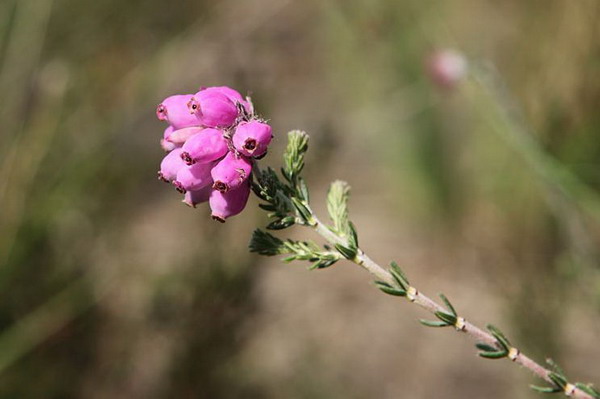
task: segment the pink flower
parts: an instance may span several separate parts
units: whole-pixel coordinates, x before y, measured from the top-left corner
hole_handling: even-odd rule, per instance
[[[170,182],[176,178],[178,173],[180,169],[185,167],[186,165],[181,158],[181,154],[182,150],[181,148],[174,149],[164,157],[161,163],[159,172],[158,173],[159,179],[166,182]]]
[[[212,212],[212,218],[220,222],[225,222],[226,219],[230,217],[238,214],[245,208],[250,192],[250,183],[248,179],[246,182],[236,189],[225,192],[223,192],[216,190],[212,190],[209,200],[209,204]]]
[[[181,155],[185,162],[189,165],[196,163],[208,163],[224,156],[228,150],[228,145],[227,141],[224,137],[222,131],[208,127],[201,132],[190,137],[183,146],[183,151]]]
[[[214,189],[222,192],[226,192],[230,190],[234,190],[247,180],[251,173],[252,167],[252,161],[245,157],[236,155],[234,152],[229,152],[224,159],[219,162],[212,170],[211,174],[214,182],[213,187]]]
[[[177,145],[168,141],[168,138],[170,135],[174,130],[172,126],[169,126],[164,130],[163,137],[160,141],[161,148],[166,152],[169,152],[178,147]]]
[[[189,206],[195,208],[197,204],[199,204],[208,201],[210,195],[213,190],[211,186],[210,185],[198,190],[194,190],[186,191],[184,198],[182,201]]]
[[[173,127],[174,126],[169,126],[164,130],[163,135],[163,139],[168,140],[170,136],[175,130]]]
[[[256,119],[250,98],[244,99],[239,92],[226,86],[215,86],[201,89],[196,94],[174,95],[167,98],[158,106],[156,113],[159,119],[165,121],[170,125],[164,130],[160,145],[167,153],[162,160],[158,174],[161,180],[172,183],[179,192],[184,194],[183,203],[195,208],[197,204],[208,201],[214,219],[221,222],[241,212],[246,205],[251,189],[250,179],[254,158],[263,157],[272,138],[271,126]]]
[[[427,60],[426,65],[427,71],[432,81],[437,85],[445,89],[453,89],[458,83],[467,73],[467,62],[461,53],[451,49],[444,49],[434,52]]]
[[[218,92],[226,96],[233,102],[242,104],[246,110],[247,113],[252,114],[252,108],[249,102],[245,100],[239,92],[229,87],[225,86],[216,86],[214,87],[200,88],[201,91],[209,91]]]
[[[189,127],[172,131],[165,139],[170,142],[178,146],[182,146],[189,138],[201,132],[202,132],[203,128],[199,127]]]
[[[233,139],[234,146],[241,154],[251,157],[259,157],[265,154],[272,138],[272,129],[268,124],[257,121],[251,121],[249,122],[241,122],[237,127]]]
[[[214,165],[213,163],[206,163],[202,164],[198,163],[190,166],[185,166],[178,170],[176,178],[173,183],[177,190],[183,193],[190,190],[194,191],[212,185],[211,171]]]
[[[198,92],[189,100],[187,105],[189,112],[197,118],[202,126],[214,128],[216,127],[227,128],[234,124],[238,116],[238,108],[232,100],[224,94],[218,91],[205,89]]]
[[[200,122],[195,114],[190,113],[187,105],[194,96],[190,94],[183,95],[175,95],[168,97],[159,104],[156,111],[156,114],[159,120],[167,121],[175,129],[179,129],[194,126],[199,126]]]

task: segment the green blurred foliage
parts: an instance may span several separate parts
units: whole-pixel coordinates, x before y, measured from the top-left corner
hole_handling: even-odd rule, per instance
[[[277,132],[305,127],[313,136],[307,169],[308,180],[318,188],[339,176],[360,187],[361,181],[385,182],[380,191],[392,194],[391,213],[408,229],[445,240],[449,247],[473,246],[492,271],[483,273],[498,285],[490,295],[502,298],[503,308],[520,335],[514,339],[536,355],[561,357],[563,338],[561,311],[566,306],[600,309],[598,201],[600,148],[600,74],[600,8],[595,0],[526,2],[346,0],[316,2],[236,1],[146,1],[6,0],[0,3],[0,127],[0,397],[368,397],[379,381],[345,384],[334,371],[313,371],[328,360],[309,345],[292,378],[266,381],[247,376],[242,355],[256,312],[257,258],[246,254],[246,242],[257,219],[252,210],[221,227],[213,225],[202,208],[193,212],[177,204],[177,196],[154,179],[161,152],[157,144],[162,127],[153,117],[155,104],[168,94],[210,84],[229,84],[251,92],[260,112],[272,119]],[[424,61],[434,48],[459,48],[472,62],[471,74],[456,91],[439,91],[424,74]],[[278,165],[282,139],[275,143],[268,163]],[[347,175],[330,177],[339,162]],[[357,159],[370,167],[365,173],[353,165]],[[508,387],[496,397],[512,397]]]

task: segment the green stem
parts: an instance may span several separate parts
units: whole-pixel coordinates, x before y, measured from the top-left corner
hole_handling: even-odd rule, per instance
[[[364,251],[358,249],[356,257],[351,261],[366,270],[377,279],[390,284],[396,284],[393,276],[384,268],[371,259]],[[463,317],[458,317],[458,321],[456,326],[457,331],[463,332],[472,337],[475,341],[487,344],[494,347],[498,347],[497,340],[493,335],[477,326],[467,321]],[[519,351],[515,348],[511,348],[510,360],[528,369],[537,376],[550,384],[556,385],[549,376],[551,371],[545,368]],[[414,287],[409,287],[409,293],[408,297],[411,302],[423,308],[434,315],[437,312],[447,312],[444,307],[420,292]],[[331,244],[337,244],[348,246],[348,241],[332,231],[316,217],[313,212],[310,225],[315,231]],[[570,397],[584,399],[595,399],[591,396],[568,382],[564,389],[565,395]]]

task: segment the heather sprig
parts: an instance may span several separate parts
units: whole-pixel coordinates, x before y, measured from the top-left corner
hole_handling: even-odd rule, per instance
[[[312,228],[326,240],[322,247],[311,241],[283,240],[260,229],[255,230],[250,242],[250,251],[268,256],[284,255],[283,261],[305,260],[311,262],[310,270],[331,266],[341,259],[346,259],[360,266],[375,277],[374,284],[380,290],[389,295],[405,298],[434,315],[437,320],[419,320],[423,325],[436,328],[453,327],[455,331],[464,333],[475,340],[479,356],[486,359],[507,359],[524,367],[546,382],[547,386],[530,386],[540,393],[563,393],[569,397],[585,399],[600,399],[600,393],[592,385],[569,381],[564,372],[552,361],[548,361],[548,367],[544,367],[521,352],[498,327],[489,324],[483,329],[466,320],[445,295],[440,294],[441,304],[435,301],[418,290],[409,280],[403,269],[395,262],[391,262],[389,268],[385,268],[376,263],[359,248],[357,232],[349,217],[348,204],[350,188],[346,182],[336,181],[331,184],[327,197],[327,209],[332,224],[322,223],[310,207],[308,187],[301,175],[304,165],[304,157],[308,147],[308,135],[300,131],[293,131],[288,134],[288,144],[283,157],[282,179],[272,168],[260,169],[255,163],[253,177],[253,191],[262,202],[259,207],[268,212],[270,223],[265,227],[270,230],[282,230],[296,224]]]

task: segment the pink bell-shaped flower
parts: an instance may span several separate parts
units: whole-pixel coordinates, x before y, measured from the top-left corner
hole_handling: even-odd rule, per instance
[[[252,161],[246,157],[235,154],[235,152],[229,152],[212,170],[211,174],[214,182],[213,187],[214,189],[222,192],[226,192],[230,190],[234,190],[249,178],[252,168]]]
[[[203,128],[201,127],[189,127],[172,131],[165,139],[170,142],[180,147],[191,137],[202,132]]]
[[[161,163],[159,172],[158,173],[159,179],[167,182],[171,182],[176,178],[178,173],[180,169],[187,166],[181,158],[182,148],[175,148],[164,157]]]
[[[265,154],[272,138],[272,129],[268,124],[257,121],[252,121],[248,122],[241,122],[236,128],[233,138],[233,142],[235,149],[244,155],[251,157],[259,157]]]
[[[178,147],[177,145],[168,141],[168,139],[170,135],[174,130],[172,126],[169,126],[164,130],[163,137],[160,141],[161,148],[166,152],[169,152]]]
[[[197,204],[199,204],[208,201],[210,195],[213,190],[211,186],[207,184],[207,186],[201,189],[197,190],[190,190],[186,192],[182,201],[187,205],[191,207],[195,208]]]
[[[226,96],[233,102],[242,104],[245,109],[247,113],[252,114],[252,109],[251,104],[245,99],[242,96],[239,92],[227,86],[215,86],[213,87],[201,88],[200,91],[207,91],[218,92]]]
[[[224,128],[231,127],[238,117],[238,109],[234,102],[226,95],[218,91],[205,89],[198,92],[188,101],[188,112],[199,120],[202,126],[214,128],[217,127]]]
[[[186,94],[184,95],[175,95],[168,97],[159,104],[156,111],[156,114],[159,120],[167,121],[175,129],[179,129],[194,126],[199,126],[200,122],[196,114],[191,113],[187,105],[194,96],[190,94]]]
[[[215,164],[211,163],[206,163],[202,164],[198,163],[193,165],[180,168],[173,183],[177,190],[184,193],[190,190],[198,190],[204,187],[212,185],[211,170]]]
[[[223,157],[228,152],[228,145],[227,141],[224,137],[222,131],[212,128],[208,128],[203,130],[198,134],[193,135],[187,140],[183,146],[183,151],[181,155],[185,162],[189,165],[196,163],[207,163]]]
[[[250,183],[247,179],[241,186],[234,190],[223,192],[216,190],[212,190],[209,200],[209,204],[212,212],[212,218],[220,222],[225,222],[226,219],[230,217],[238,214],[245,208],[250,192]]]

